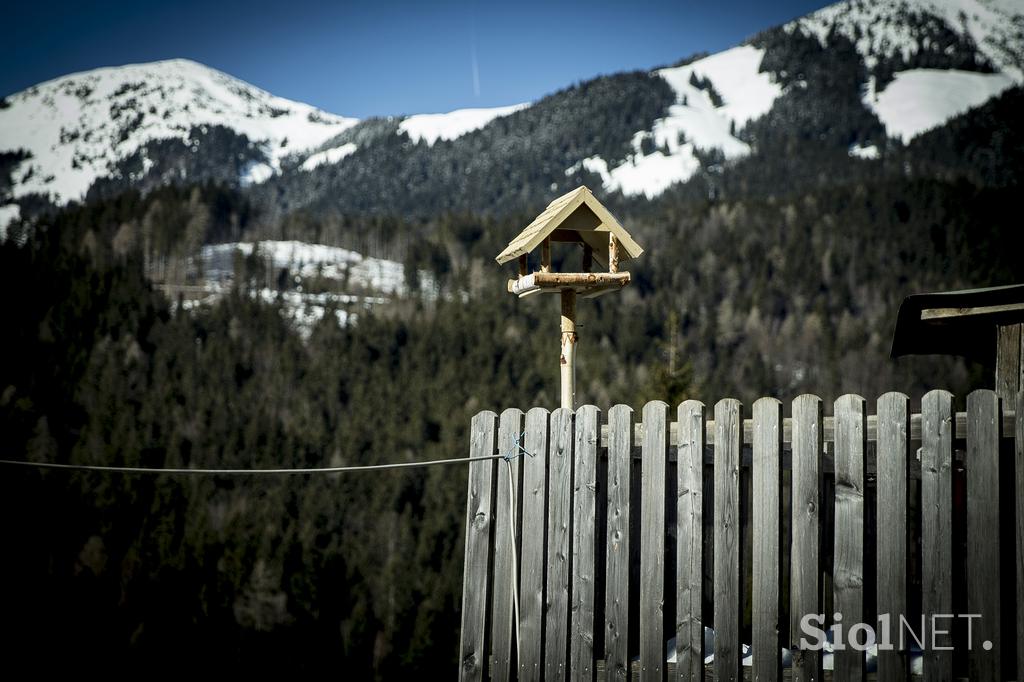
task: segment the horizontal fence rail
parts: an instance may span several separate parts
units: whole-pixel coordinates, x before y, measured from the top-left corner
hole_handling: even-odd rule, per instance
[[[470,457],[505,456],[469,464],[459,677],[463,680],[909,680],[1024,680],[1024,477],[1024,430],[1014,417],[1024,405],[1024,391],[1009,405],[990,390],[967,395],[965,412],[956,412],[954,395],[937,389],[922,396],[920,413],[912,413],[909,397],[891,392],[872,400],[848,394],[827,405],[814,395],[801,395],[788,404],[765,397],[748,406],[729,398],[710,406],[691,400],[676,406],[651,401],[639,414],[620,404],[603,413],[597,408],[480,412],[470,424]]]
[[[1012,408],[1003,410],[1001,432],[1003,438],[1013,438],[1016,422],[1016,411]],[[910,441],[920,441],[922,437],[922,414],[916,413],[911,415],[909,430]],[[955,432],[960,440],[965,437],[968,419],[966,412],[957,412],[951,416],[955,423]],[[824,417],[822,425],[823,441],[834,442],[835,436],[835,417]],[[754,419],[743,419],[742,442],[747,445],[753,444],[754,434]],[[877,442],[877,429],[878,421],[876,415],[869,415],[866,425],[868,441]],[[784,418],[782,425],[782,441],[786,444],[792,443],[792,418]],[[607,447],[610,430],[608,423],[600,426],[600,447]],[[708,430],[707,444],[714,444],[715,421],[713,419],[706,422]],[[679,422],[673,421],[670,425],[670,437],[674,443],[678,435]],[[635,437],[638,442],[642,440],[643,432],[643,423],[634,424]]]

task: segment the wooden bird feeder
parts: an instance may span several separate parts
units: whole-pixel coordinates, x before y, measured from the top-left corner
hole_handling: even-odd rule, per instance
[[[614,217],[594,196],[587,187],[582,186],[550,202],[545,210],[505,247],[496,258],[499,265],[518,259],[519,277],[508,281],[507,290],[521,298],[540,293],[559,293],[561,297],[561,406],[574,409],[575,395],[574,384],[575,350],[577,340],[575,307],[577,296],[590,298],[621,289],[630,282],[630,272],[620,271],[620,264],[642,254],[643,250]],[[583,250],[580,272],[561,273],[553,272],[551,264],[551,242],[576,244]],[[528,255],[540,246],[540,270],[530,271]],[[593,272],[595,264],[608,272]]]

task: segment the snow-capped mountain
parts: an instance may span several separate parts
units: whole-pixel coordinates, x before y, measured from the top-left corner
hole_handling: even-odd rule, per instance
[[[808,139],[819,147],[837,145],[855,159],[875,159],[1024,83],[1024,3],[1020,0],[856,0],[835,4],[760,35],[724,52],[648,72],[601,77],[548,96],[532,104],[356,121],[279,97],[187,59],[100,69],[55,79],[6,98],[0,106],[0,223],[16,217],[26,196],[40,194],[59,204],[84,198],[91,188],[103,186],[108,194],[134,185],[144,190],[165,183],[211,179],[245,188],[275,216],[297,209],[343,213],[397,213],[429,215],[446,210],[514,210],[524,202],[585,181],[625,196],[657,197],[669,187],[758,154],[780,153],[770,146],[788,135],[787,155]]]
[[[257,157],[244,168],[249,180],[260,181],[279,169],[280,159],[315,147],[355,124],[358,120],[327,113],[311,106],[277,97],[216,70],[188,60],[176,59],[151,63],[99,69],[73,74],[42,83],[7,98],[7,106],[0,111],[0,150],[24,150],[30,156],[13,169],[14,198],[31,193],[48,195],[58,203],[81,199],[96,179],[118,172],[117,164],[153,141],[171,139],[190,142],[191,152],[198,153],[200,142],[189,137],[193,129],[220,125],[247,137],[256,147]],[[143,172],[152,162],[143,156]]]

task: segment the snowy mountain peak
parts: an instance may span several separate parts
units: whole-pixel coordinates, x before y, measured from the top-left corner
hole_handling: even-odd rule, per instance
[[[901,58],[905,63],[921,53],[952,54],[960,42],[974,48],[993,71],[1010,72],[1019,83],[1024,66],[1024,2],[1016,0],[848,0],[827,7],[789,23],[784,28],[788,31],[800,30],[816,37],[824,45],[829,33],[834,31],[852,41],[870,70],[882,59]]]
[[[358,122],[305,104],[281,98],[217,70],[186,59],[173,59],[151,63],[102,68],[68,75],[34,86],[7,98],[7,107],[0,110],[0,151],[22,150],[30,155],[13,170],[13,197],[39,192],[60,203],[82,198],[95,179],[115,173],[115,165],[151,141],[169,139],[188,141],[192,128],[217,125],[227,127],[260,146],[266,167],[250,169],[250,181],[264,179],[277,170],[280,158],[315,147]]]

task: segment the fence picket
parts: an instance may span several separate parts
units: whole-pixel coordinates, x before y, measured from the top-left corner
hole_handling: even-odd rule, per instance
[[[470,463],[468,477],[467,513],[462,616],[460,650],[460,681],[483,680],[486,674],[485,655],[488,577],[491,546],[492,514],[495,460],[488,459]],[[496,453],[497,414],[485,411],[474,416],[471,425],[470,457],[485,457]]]
[[[567,678],[568,664],[569,593],[571,548],[572,482],[573,445],[573,412],[566,408],[560,408],[551,413],[548,476],[548,521],[545,626],[545,680],[563,680]]]
[[[643,432],[641,476],[641,525],[640,608],[639,612],[640,638],[640,680],[645,682],[663,679],[665,667],[665,645],[663,615],[665,564],[664,560],[665,544],[666,465],[668,458],[668,431],[667,404],[661,401],[653,401],[646,404],[643,411]]]
[[[705,421],[705,406],[698,401],[688,400],[678,406],[677,415],[679,425],[677,448],[677,573],[676,678],[678,682],[702,682],[704,677],[704,646],[702,608],[703,596],[703,463],[706,440]]]
[[[499,461],[497,472],[497,491],[495,507],[493,594],[491,641],[492,660],[491,677],[497,682],[504,682],[510,679],[513,641],[515,636],[513,629],[514,616],[512,586],[513,574],[513,558],[517,553],[520,531],[518,524],[512,529],[513,516],[510,511],[510,501],[514,511],[518,506],[518,494],[521,489],[520,472],[520,460],[517,456],[507,464]],[[502,412],[499,423],[498,438],[498,453],[519,455],[518,443],[522,432],[523,412],[516,408],[509,408]],[[515,490],[510,486],[507,466],[512,466],[512,473]]]
[[[936,390],[926,394],[922,400],[922,447],[921,462],[922,556],[927,557],[922,566],[922,614],[953,614],[952,581],[952,442],[953,436],[952,393]],[[944,632],[943,621],[939,621],[940,625],[933,634],[936,646],[928,646],[922,659],[924,679],[937,682],[950,682],[952,678],[953,659],[951,651],[941,649],[953,645],[950,635]]]
[[[548,442],[549,412],[543,408],[533,408],[527,412],[524,440],[526,450],[534,456],[523,459],[522,510],[522,534],[523,538],[520,579],[520,645],[519,680],[540,680],[542,676],[544,597],[544,572],[545,568]]]
[[[594,629],[596,556],[597,464],[598,427],[600,412],[595,406],[586,405],[576,411],[573,477],[572,570],[571,645],[571,679],[588,682],[594,679]]]
[[[609,423],[607,503],[606,598],[605,656],[607,680],[626,680],[629,676],[628,640],[629,628],[630,522],[630,482],[634,433],[632,408],[619,404],[609,410]]]
[[[899,629],[903,618],[908,617],[907,594],[908,590],[907,525],[909,465],[909,399],[902,393],[889,392],[883,395],[877,400],[878,428],[877,469],[877,531],[876,535],[877,559],[877,613],[889,615],[892,646],[889,650],[879,645],[877,664],[879,682],[903,681],[907,679],[909,658],[906,651],[900,649]]]
[[[999,511],[1000,463],[1000,400],[994,391],[976,390],[967,397],[967,578],[968,612],[981,616],[973,621],[972,646],[968,656],[971,680],[1001,680],[1001,670],[1000,519]]]
[[[782,567],[781,559],[782,527],[782,404],[779,400],[765,397],[756,401],[753,406],[752,481],[753,513],[752,570],[752,668],[753,678],[764,682],[781,679],[781,601]]]
[[[1016,641],[1017,642],[1016,679],[1024,681],[1024,417],[1024,381],[1022,381],[1022,387],[1016,398],[1015,423],[1015,479],[1016,501],[1016,537],[1015,550],[1017,602]],[[1024,373],[1024,365],[1021,372]]]
[[[833,600],[835,613],[841,613],[845,632],[849,632],[851,626],[864,621],[864,593],[865,508],[864,502],[867,441],[866,418],[866,401],[858,395],[844,395],[835,401],[835,488]],[[848,644],[845,649],[835,652],[833,680],[839,681],[865,680],[865,665],[864,652]],[[859,642],[867,644],[866,633],[860,633]]]
[[[820,651],[801,647],[802,632],[801,619],[806,615],[821,613],[820,584],[820,554],[823,444],[822,435],[823,409],[821,399],[813,395],[800,395],[793,401],[792,474],[792,527],[790,609],[790,635],[793,654],[793,680],[819,681],[822,677],[822,660]]]
[[[740,526],[742,507],[740,496],[740,466],[742,425],[740,412],[741,404],[736,399],[723,399],[715,405],[714,506],[714,614],[715,644],[714,667],[716,680],[742,680],[742,645],[740,641],[740,628],[743,612],[743,585],[741,581],[742,541]]]

